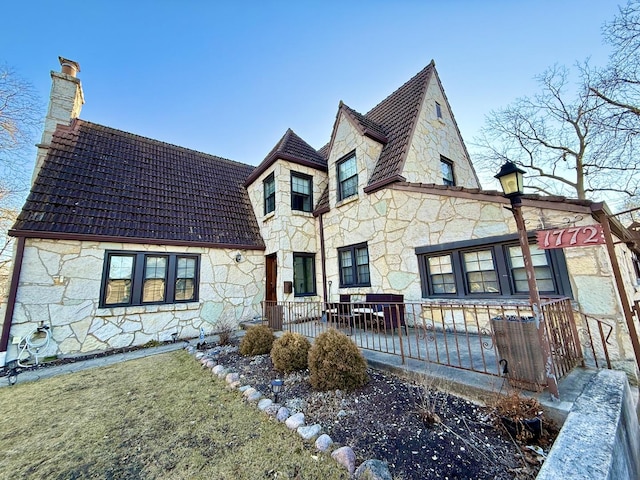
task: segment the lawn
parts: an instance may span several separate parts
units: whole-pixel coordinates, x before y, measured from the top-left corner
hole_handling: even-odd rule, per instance
[[[61,479],[95,478],[212,479],[347,479],[347,472],[326,455],[318,453],[282,424],[268,418],[254,407],[243,403],[238,391],[227,391],[222,383],[183,350],[121,363],[112,366],[75,373],[0,389],[0,478]]]

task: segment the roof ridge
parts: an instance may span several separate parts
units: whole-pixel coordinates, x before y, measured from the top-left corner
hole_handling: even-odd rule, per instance
[[[246,163],[193,149],[163,141],[149,137],[136,134],[119,129],[78,118],[73,121],[71,132],[78,134],[76,129],[83,125],[86,125],[93,128],[97,128],[113,132],[116,134],[122,135],[143,141],[149,142],[154,144],[163,145],[173,149],[177,149],[199,155],[209,157],[213,159],[225,161],[246,167],[255,168],[255,166]]]

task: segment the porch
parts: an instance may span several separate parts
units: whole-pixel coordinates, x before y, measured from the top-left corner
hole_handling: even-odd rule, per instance
[[[531,307],[525,303],[472,302],[463,303],[437,302],[388,302],[383,304],[367,302],[365,297],[351,296],[350,300],[336,303],[308,302],[264,302],[263,307],[264,320],[275,330],[298,332],[311,339],[330,328],[336,328],[347,334],[369,359],[377,356],[401,368],[411,365],[414,370],[419,364],[423,371],[441,367],[457,371],[459,376],[466,372],[482,375],[498,389],[507,380],[512,387],[540,392],[546,388],[545,366]],[[543,300],[542,308],[553,361],[552,369],[557,379],[562,380],[577,366],[601,368],[610,366],[609,340],[613,327],[604,321],[583,315],[572,308],[570,298]]]

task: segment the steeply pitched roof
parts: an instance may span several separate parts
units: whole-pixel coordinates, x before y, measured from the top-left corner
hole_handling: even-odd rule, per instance
[[[355,123],[362,134],[370,137],[384,144],[388,141],[385,128],[383,126],[379,125],[372,120],[361,114],[349,107],[341,101],[340,103],[340,107]]]
[[[388,140],[384,146],[375,168],[368,182],[369,186],[394,178],[400,175],[409,146],[411,137],[414,130],[429,80],[435,69],[435,65],[433,61],[407,82],[368,112],[364,116],[384,128]]]
[[[265,248],[244,183],[254,167],[84,121],[78,119],[69,127],[58,126],[45,160],[11,234],[17,236],[48,238],[90,238],[139,243],[216,246]]]
[[[257,178],[271,165],[278,159],[286,160],[303,165],[318,169],[323,171],[327,171],[327,161],[323,156],[289,128],[261,163],[249,177],[244,184],[247,186],[252,183]]]

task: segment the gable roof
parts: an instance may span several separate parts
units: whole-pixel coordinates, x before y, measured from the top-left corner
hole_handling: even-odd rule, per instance
[[[435,70],[435,64],[432,60],[425,68],[365,114],[366,118],[384,127],[387,134],[388,141],[383,148],[375,168],[367,185],[372,186],[400,176],[409,147],[411,137],[415,128],[420,110],[428,84]]]
[[[290,127],[261,163],[247,179],[244,186],[250,185],[254,181],[270,166],[278,159],[286,160],[323,171],[327,171],[327,162],[323,155],[318,152],[294,132]]]
[[[45,160],[33,185],[29,196],[10,234],[14,236],[102,240],[137,243],[211,246],[262,249],[264,245],[244,183],[255,167],[77,119],[69,126],[58,125]]]

